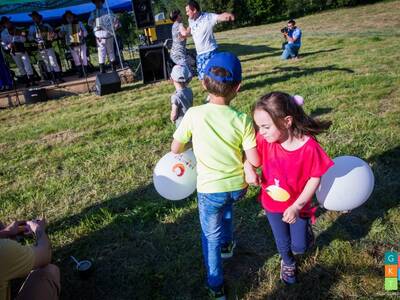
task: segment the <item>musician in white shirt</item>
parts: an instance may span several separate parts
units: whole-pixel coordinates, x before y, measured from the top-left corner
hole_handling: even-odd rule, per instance
[[[107,8],[103,8],[104,0],[91,0],[96,5],[96,9],[91,12],[88,22],[88,25],[93,28],[93,31],[97,42],[98,56],[101,74],[106,72],[104,66],[106,59],[107,54],[111,63],[113,71],[117,70],[116,69],[116,60],[114,48],[113,31],[114,26],[114,30],[119,28],[120,24],[118,19],[111,11],[109,16]]]
[[[75,68],[78,73],[80,78],[87,74],[86,68],[88,63],[87,54],[87,49],[85,39],[88,35],[87,31],[82,22],[78,21],[77,16],[69,10],[64,13],[63,18],[64,23],[61,27],[60,34],[61,36],[65,37],[66,44],[69,48],[74,61]]]
[[[24,44],[26,40],[26,33],[16,28],[14,24],[10,20],[10,18],[4,16],[1,18],[1,22],[5,28],[1,31],[1,43],[4,49],[9,52],[11,56],[16,64],[20,75],[24,80],[27,86],[34,85],[36,84],[33,78],[33,71],[29,56],[26,51]]]
[[[44,61],[46,65],[47,71],[54,74],[54,78],[56,83],[65,82],[61,77],[61,70],[58,64],[56,56],[53,48],[52,47],[52,42],[57,36],[52,27],[48,24],[43,22],[43,17],[37,11],[33,11],[30,15],[34,23],[34,24],[29,27],[28,39],[37,43],[39,48],[40,57]]]

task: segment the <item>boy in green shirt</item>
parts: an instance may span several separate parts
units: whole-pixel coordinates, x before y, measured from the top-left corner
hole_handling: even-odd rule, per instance
[[[197,162],[197,184],[199,213],[202,232],[202,245],[207,275],[207,283],[213,299],[225,299],[223,284],[222,259],[232,257],[235,244],[233,237],[233,216],[232,207],[233,203],[242,198],[246,193],[247,185],[244,179],[243,162],[245,157],[255,168],[261,164],[256,149],[255,133],[251,119],[245,114],[237,111],[228,105],[239,90],[242,77],[241,65],[239,59],[231,53],[223,52],[215,55],[206,66],[203,86],[209,93],[209,103],[189,109],[175,133],[171,148],[172,153],[179,153],[183,151],[185,145],[192,139],[193,149]]]

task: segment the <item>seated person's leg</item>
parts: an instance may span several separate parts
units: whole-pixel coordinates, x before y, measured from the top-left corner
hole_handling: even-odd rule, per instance
[[[281,56],[281,59],[286,60],[290,58],[291,57],[290,54],[290,48],[288,43],[287,45],[286,43],[285,48]]]
[[[294,47],[293,48],[293,52],[294,56],[292,57],[297,57],[299,52],[300,47],[296,47],[298,46]]]
[[[45,267],[34,270],[29,274],[19,292],[16,299],[19,300],[54,300],[59,299],[60,291],[60,275],[58,267],[52,264],[50,264]]]

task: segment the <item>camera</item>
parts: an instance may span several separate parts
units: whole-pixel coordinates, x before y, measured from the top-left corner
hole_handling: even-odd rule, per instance
[[[281,33],[288,33],[288,27],[285,27],[281,29]]]

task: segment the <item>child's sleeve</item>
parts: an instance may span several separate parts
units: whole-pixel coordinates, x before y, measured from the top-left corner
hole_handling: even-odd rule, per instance
[[[185,144],[189,142],[191,138],[192,134],[192,124],[191,115],[191,111],[190,108],[184,116],[179,126],[176,130],[173,136],[174,139],[182,144]]]
[[[310,173],[309,177],[322,177],[327,171],[330,167],[334,165],[333,161],[322,148],[317,142],[315,142],[315,146],[313,148],[310,161],[311,163]]]
[[[180,102],[178,96],[177,98],[176,94],[172,94],[174,95],[171,95],[171,105],[174,105],[179,106]]]
[[[253,148],[256,147],[256,143],[255,132],[251,119],[246,116],[245,120],[245,124],[243,136],[242,146],[243,150],[248,150]]]

